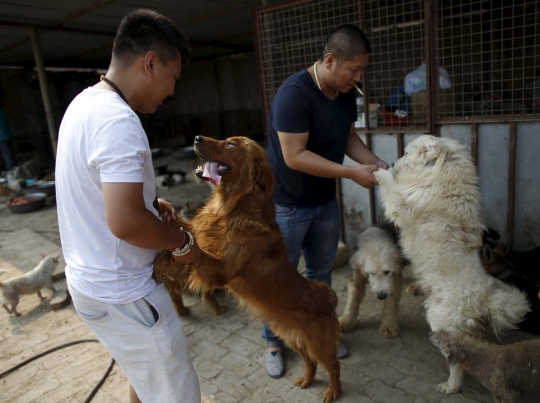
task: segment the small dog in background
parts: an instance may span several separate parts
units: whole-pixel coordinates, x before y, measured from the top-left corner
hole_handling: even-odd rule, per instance
[[[398,308],[403,286],[402,272],[404,260],[397,243],[397,234],[393,226],[370,227],[359,235],[357,245],[358,249],[349,260],[353,270],[348,285],[348,296],[345,309],[339,320],[342,331],[350,331],[355,327],[357,320],[360,305],[365,295],[366,284],[369,282],[372,291],[376,293],[378,300],[384,300],[382,312],[382,319],[379,331],[384,337],[393,338],[399,335],[401,329],[397,323]]]
[[[52,278],[52,274],[58,264],[59,259],[59,255],[49,255],[42,259],[40,263],[35,268],[21,276],[10,278],[0,283],[0,302],[6,311],[17,316],[21,315],[16,309],[19,302],[20,295],[37,293],[41,300],[45,299],[41,293],[41,288],[46,287],[54,292],[55,291]],[[0,269],[0,272],[8,272],[4,269]],[[8,302],[11,306],[11,308],[8,307]]]
[[[532,340],[505,345],[493,344],[467,336],[454,334],[443,331],[430,332],[429,340],[431,344],[439,349],[446,358],[449,365],[459,363],[476,379],[485,387],[493,392],[494,403],[514,403],[518,392],[522,394],[528,391],[538,390],[540,383],[540,339]]]
[[[158,167],[155,168],[156,182],[156,186],[161,189],[167,189],[181,184],[186,182],[186,173],[183,171],[170,171],[167,165]]]

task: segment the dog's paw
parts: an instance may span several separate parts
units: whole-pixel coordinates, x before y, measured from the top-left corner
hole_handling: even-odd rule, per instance
[[[323,400],[324,403],[330,403],[338,399],[341,395],[341,391],[339,390],[332,390],[329,388],[327,388],[324,393]]]
[[[353,318],[347,317],[343,317],[339,319],[340,327],[340,328],[342,332],[347,332],[353,330],[353,329],[357,324],[357,320]]]
[[[379,185],[383,185],[388,183],[393,180],[393,176],[392,173],[386,170],[382,169],[377,169],[379,170],[372,172],[379,183]]]
[[[400,333],[400,328],[398,324],[396,322],[392,321],[387,321],[389,322],[385,322],[381,323],[379,330],[379,333],[383,336],[387,338],[393,338],[397,337]]]
[[[304,389],[310,386],[313,380],[313,378],[309,379],[304,375],[296,379],[294,383],[295,385],[296,386],[301,388]]]
[[[219,315],[220,315],[228,311],[228,306],[222,305],[220,305],[215,312],[214,312],[216,316]]]
[[[187,307],[183,307],[181,308],[177,308],[177,312],[179,316],[185,316],[189,314],[190,314],[190,309]]]
[[[460,393],[460,388],[452,387],[450,386],[448,382],[444,382],[437,385],[436,390],[437,392],[449,395],[450,394]]]

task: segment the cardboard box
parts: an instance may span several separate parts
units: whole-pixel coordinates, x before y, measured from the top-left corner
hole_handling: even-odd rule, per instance
[[[413,93],[411,97],[412,101],[412,123],[417,125],[419,124],[427,124],[427,119],[429,99],[427,92],[421,92],[417,93]],[[449,89],[445,90],[440,90],[438,94],[437,105],[437,111],[436,115],[442,117],[447,116],[452,116],[454,113],[454,94],[453,89]]]
[[[370,128],[374,128],[377,127],[378,123],[377,117],[378,115],[378,111],[379,105],[374,103],[370,103],[369,106],[369,120]],[[364,128],[365,126],[365,114],[363,111],[363,104],[361,110],[361,111],[358,112],[358,118],[356,122],[355,123],[355,128]]]

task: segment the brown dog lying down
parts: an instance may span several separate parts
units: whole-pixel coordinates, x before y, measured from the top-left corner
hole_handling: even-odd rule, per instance
[[[156,282],[163,282],[170,295],[177,312],[181,316],[189,314],[190,310],[183,304],[182,293],[186,291],[188,287],[190,274],[193,269],[189,266],[177,265],[171,270],[169,257],[165,254],[161,254],[155,259],[153,277]],[[215,315],[220,315],[228,310],[227,306],[219,304],[214,297],[214,291],[202,291],[202,302],[208,304]]]
[[[540,339],[533,340],[506,345],[498,345],[489,343],[466,336],[452,335],[443,331],[438,332],[431,332],[429,337],[431,344],[440,349],[441,353],[446,357],[449,364],[455,364],[460,363],[468,372],[493,393],[494,403],[515,403],[517,392],[522,393],[540,389]]]
[[[340,366],[337,356],[339,325],[336,314],[337,296],[331,288],[324,284],[304,278],[288,259],[280,230],[275,221],[275,209],[273,200],[274,180],[272,169],[264,149],[255,142],[244,137],[234,137],[221,141],[198,136],[195,139],[195,152],[207,162],[204,172],[198,169],[198,176],[208,177],[217,184],[215,191],[210,200],[189,223],[181,221],[181,225],[193,234],[203,253],[201,265],[193,270],[191,276],[191,287],[206,291],[224,287],[237,297],[253,316],[264,318],[270,325],[273,331],[304,359],[306,366],[306,373],[295,381],[295,385],[305,388],[312,384],[318,362],[329,372],[330,383],[324,394],[324,403],[332,402],[341,395]],[[175,265],[169,253],[164,253],[156,262],[157,270],[166,272]]]

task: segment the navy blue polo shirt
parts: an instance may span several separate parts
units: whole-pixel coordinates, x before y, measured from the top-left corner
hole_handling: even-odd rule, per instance
[[[309,132],[307,149],[331,161],[338,163],[343,163],[351,125],[357,119],[357,113],[354,90],[345,94],[341,94],[333,101],[326,97],[316,84],[307,70],[303,70],[286,79],[279,88],[273,101],[269,117],[268,128],[269,137],[267,151],[270,161],[274,168],[276,183],[274,199],[276,205],[291,207],[310,207],[322,205],[333,199],[336,195],[336,178],[324,178],[314,176],[290,169],[285,163],[277,131],[292,133],[302,133]]]

